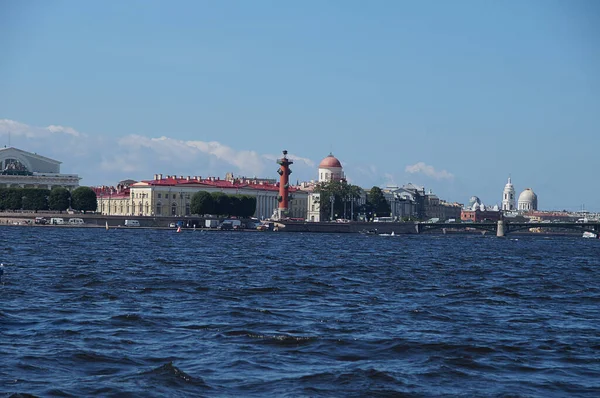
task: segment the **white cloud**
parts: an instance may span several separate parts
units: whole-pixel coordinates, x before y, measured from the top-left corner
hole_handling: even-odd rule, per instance
[[[425,164],[424,162],[418,162],[417,164],[411,165],[406,166],[405,171],[411,174],[423,174],[429,177],[433,178],[437,180],[450,180],[454,179],[454,175],[445,170],[437,171],[433,166]]]
[[[314,169],[316,164],[312,159],[306,158],[293,154],[288,154],[287,157],[295,163],[293,164],[301,164],[305,165]],[[273,162],[276,162],[282,155],[263,154],[265,155],[262,155],[263,158]]]
[[[75,136],[80,136],[80,133],[74,129],[70,127],[66,127],[58,125],[51,125],[46,128],[46,129],[53,133],[63,133]]]
[[[0,140],[8,143],[7,137],[10,132],[12,146],[62,161],[61,173],[78,173],[82,178],[81,185],[111,185],[121,180],[130,178],[137,180],[151,179],[155,173],[181,175],[224,176],[226,172],[232,172],[237,175],[277,178],[275,156],[250,150],[238,150],[217,141],[185,141],[164,136],[155,138],[132,134],[116,138],[84,134],[71,127],[52,125],[45,127],[37,127],[7,119],[0,119]],[[301,180],[313,178],[315,163],[310,159],[294,155],[289,155],[295,162],[294,168],[295,176]]]

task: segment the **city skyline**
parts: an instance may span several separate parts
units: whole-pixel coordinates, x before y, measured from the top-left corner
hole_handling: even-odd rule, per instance
[[[0,145],[9,145],[62,161],[63,172],[79,173],[82,185],[108,185],[124,179],[151,179],[153,174],[224,176],[226,172],[249,177],[275,177],[280,150],[287,149],[294,160],[291,182],[316,179],[318,162],[331,152],[341,160],[349,182],[365,187],[412,183],[425,186],[445,200],[465,203],[475,194],[487,205],[500,204],[506,179],[511,175],[517,194],[530,187],[539,195],[539,209],[600,211],[600,187],[596,186],[599,148],[600,29],[594,24],[600,8],[593,0],[567,3],[557,1],[421,3],[385,2],[367,5],[359,2],[305,3],[301,4],[176,2],[81,3],[69,1],[12,2],[0,5],[0,35],[5,57],[0,63]]]

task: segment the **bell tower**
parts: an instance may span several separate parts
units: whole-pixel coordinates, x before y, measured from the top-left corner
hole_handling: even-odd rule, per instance
[[[507,184],[506,184],[503,192],[502,207],[502,211],[512,211],[516,210],[515,203],[515,191],[511,181],[511,177],[509,176]]]

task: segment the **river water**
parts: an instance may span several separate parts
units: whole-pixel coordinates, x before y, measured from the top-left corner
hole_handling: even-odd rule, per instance
[[[0,395],[29,394],[36,396],[258,396],[343,396],[413,396],[600,397],[600,240],[565,237],[537,237],[500,238],[477,235],[366,236],[362,235],[176,231],[170,230],[0,227],[0,259],[5,265],[0,287]]]

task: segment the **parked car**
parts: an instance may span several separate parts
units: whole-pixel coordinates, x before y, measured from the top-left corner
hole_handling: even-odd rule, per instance
[[[177,224],[173,222],[172,221],[169,225],[169,228],[176,228],[177,226]]]
[[[48,223],[48,219],[47,219],[44,217],[36,217],[34,221],[35,225],[36,224],[44,225]]]

